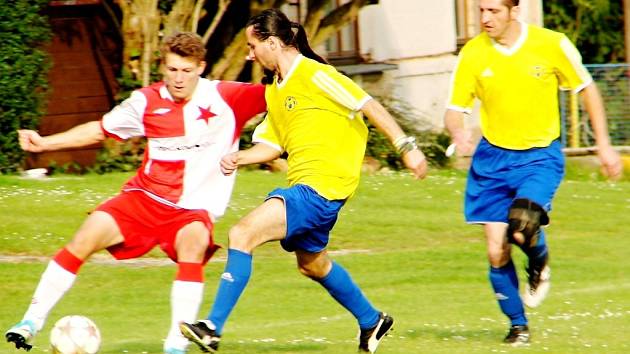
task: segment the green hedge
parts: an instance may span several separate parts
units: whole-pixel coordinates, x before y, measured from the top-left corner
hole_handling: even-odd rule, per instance
[[[48,85],[47,75],[50,64],[49,54],[42,47],[51,39],[51,33],[47,17],[42,15],[42,10],[47,6],[48,0],[5,0],[0,2],[0,98],[0,164],[0,173],[4,174],[18,170],[24,158],[24,154],[17,141],[16,129],[21,128],[37,129],[40,118],[44,113],[45,96]]]

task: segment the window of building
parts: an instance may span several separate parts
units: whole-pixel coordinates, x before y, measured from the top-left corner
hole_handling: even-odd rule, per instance
[[[332,64],[354,64],[360,62],[358,31],[358,21],[355,20],[341,28],[336,34],[327,39],[323,46],[326,53],[322,53]],[[282,10],[287,16],[291,20],[296,22],[303,23],[307,14],[308,4],[307,0],[289,0],[282,6]],[[325,13],[329,13],[341,6],[351,1],[349,0],[328,0],[325,6]]]
[[[290,20],[295,22],[302,23],[303,21],[302,7],[300,1],[301,0],[288,0],[286,4],[282,7],[282,10],[287,16]]]
[[[455,0],[456,18],[457,42],[457,47],[460,48],[469,40],[479,33],[480,28],[478,12],[478,0]]]
[[[347,64],[352,63],[356,63],[360,61],[359,50],[358,27],[358,21],[354,20],[341,28],[336,34],[332,36],[326,41],[325,45],[328,60],[332,63]],[[327,6],[327,12],[330,12],[342,5],[349,2],[349,0],[330,0]]]

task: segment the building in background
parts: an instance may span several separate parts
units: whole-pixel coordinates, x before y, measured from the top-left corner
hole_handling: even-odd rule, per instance
[[[480,32],[479,19],[478,0],[380,0],[378,4],[367,6],[362,9],[358,21],[358,30],[359,56],[369,63],[381,63],[394,64],[394,68],[388,68],[379,73],[370,72],[358,75],[355,79],[361,80],[365,88],[374,95],[391,95],[412,105],[436,129],[442,129],[442,120],[449,88],[451,74],[454,68],[458,51],[464,43]],[[524,22],[542,25],[542,0],[521,0],[521,15]],[[477,119],[472,119],[467,122],[473,130],[477,124]]]

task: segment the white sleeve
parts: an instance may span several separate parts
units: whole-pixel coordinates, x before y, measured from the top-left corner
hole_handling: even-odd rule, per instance
[[[102,117],[102,126],[105,132],[108,136],[124,140],[133,137],[140,136],[144,136],[143,116],[147,105],[147,99],[140,91],[133,91],[131,96],[115,107],[109,112]]]

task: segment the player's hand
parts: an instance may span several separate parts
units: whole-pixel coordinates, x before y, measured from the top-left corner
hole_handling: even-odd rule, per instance
[[[21,148],[25,151],[32,152],[36,153],[44,151],[44,140],[36,131],[30,130],[17,130],[18,134],[18,140]]]
[[[416,179],[423,179],[426,177],[428,170],[428,164],[425,155],[418,149],[414,149],[404,154],[402,158],[405,165],[413,174]]]
[[[238,156],[238,152],[234,152],[223,156],[223,157],[220,162],[220,168],[222,173],[227,176],[231,175],[238,167],[237,160]]]
[[[459,156],[469,156],[473,154],[475,148],[475,144],[472,139],[472,136],[470,132],[466,130],[462,130],[461,132],[452,136],[452,142],[456,147],[455,153]]]
[[[616,180],[620,178],[622,174],[623,170],[623,165],[620,157],[617,151],[616,151],[609,145],[602,147],[598,147],[598,157],[600,161],[602,169],[602,173],[608,178],[612,180]]]

